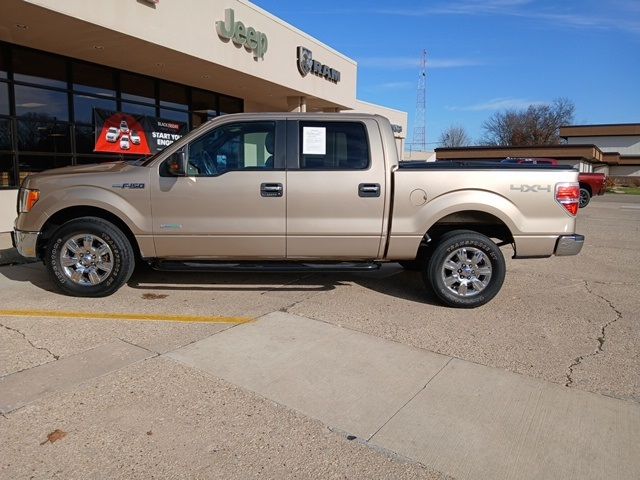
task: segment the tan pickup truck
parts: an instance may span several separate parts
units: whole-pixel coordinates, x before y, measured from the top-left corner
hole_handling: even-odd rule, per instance
[[[70,295],[99,297],[113,293],[131,277],[137,258],[149,263],[154,269],[180,271],[363,271],[376,269],[386,261],[421,269],[425,282],[445,304],[456,307],[476,307],[489,301],[500,291],[505,275],[505,262],[499,246],[512,244],[516,258],[578,254],[585,238],[574,233],[579,200],[578,172],[568,167],[443,163],[400,163],[391,126],[385,118],[373,115],[264,113],[229,115],[217,118],[193,131],[153,157],[136,162],[119,162],[61,168],[29,176],[20,189],[14,243],[23,256],[42,259],[59,289]]]

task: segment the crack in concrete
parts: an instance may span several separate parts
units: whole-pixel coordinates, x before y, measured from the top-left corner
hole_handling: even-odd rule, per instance
[[[427,388],[430,383],[445,369],[454,358],[450,357],[442,367],[430,378],[428,380],[424,386],[413,395],[384,422],[366,441],[368,444],[392,419],[402,410],[416,397],[423,391]]]
[[[303,302],[308,299],[305,298],[294,302],[288,305],[283,307],[278,310],[280,312],[286,313],[290,313],[289,310],[293,308],[299,304]]]
[[[276,287],[265,289],[265,291],[260,294],[261,296],[272,292],[276,292],[288,286],[293,285],[294,285],[299,282],[310,278],[315,275],[315,273],[311,273],[298,277],[291,281],[280,285]]]
[[[608,304],[609,308],[616,314],[615,318],[607,322],[600,327],[600,334],[596,339],[598,343],[596,350],[592,353],[579,356],[567,368],[565,387],[569,387],[574,383],[573,376],[574,369],[583,363],[583,361],[591,357],[598,355],[604,351],[604,346],[606,339],[606,329],[623,317],[623,315],[610,300],[605,297],[594,292],[587,281],[583,280],[585,288],[589,294],[598,298],[599,298]]]
[[[116,338],[121,341],[123,341],[122,342],[135,347],[140,348],[150,353],[155,354],[151,357],[147,357],[147,359],[154,358],[155,358],[161,355],[161,353],[146,347],[134,343],[125,339],[118,337]]]
[[[0,326],[10,331],[16,332],[24,338],[24,340],[28,342],[30,346],[36,349],[44,351],[48,353],[52,357],[57,360],[61,357],[53,353],[46,347],[41,347],[36,345],[28,338],[27,338],[26,334],[19,330],[15,328],[2,324]]]

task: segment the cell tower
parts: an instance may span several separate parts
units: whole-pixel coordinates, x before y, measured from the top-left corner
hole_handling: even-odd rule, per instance
[[[426,50],[423,50],[421,56],[417,90],[416,113],[414,127],[412,146],[412,150],[422,151],[426,151],[426,73],[427,55]]]

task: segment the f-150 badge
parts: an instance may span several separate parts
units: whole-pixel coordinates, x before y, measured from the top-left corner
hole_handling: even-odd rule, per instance
[[[146,184],[142,183],[123,183],[121,184],[114,184],[113,183],[112,188],[126,189],[144,189]]]

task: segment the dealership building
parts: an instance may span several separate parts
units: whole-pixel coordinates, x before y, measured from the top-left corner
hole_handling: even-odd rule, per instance
[[[0,21],[0,236],[11,229],[15,216],[16,190],[25,175],[49,168],[134,158],[124,152],[118,154],[96,151],[96,111],[121,112],[167,124],[180,124],[189,130],[218,115],[242,112],[363,112],[381,114],[393,123],[399,152],[403,152],[407,113],[356,100],[357,62],[245,0],[111,0],[104,2],[81,0],[3,0]]]

